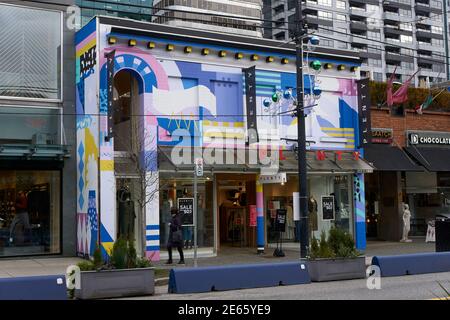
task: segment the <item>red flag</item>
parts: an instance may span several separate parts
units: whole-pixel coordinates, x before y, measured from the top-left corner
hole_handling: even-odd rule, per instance
[[[402,84],[398,90],[394,93],[392,93],[392,87],[396,69],[398,67],[395,67],[394,71],[387,83],[387,104],[390,108],[393,104],[400,104],[408,101],[408,88],[412,80],[417,73],[418,71],[415,72],[406,82]]]

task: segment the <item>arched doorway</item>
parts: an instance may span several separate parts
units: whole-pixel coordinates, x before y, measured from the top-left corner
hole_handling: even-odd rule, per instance
[[[139,87],[141,81],[133,70],[127,69],[123,69],[115,74],[114,81],[113,111],[114,127],[113,135],[114,141],[114,172],[116,187],[116,221],[117,239],[122,238],[134,242],[138,254],[145,255],[145,244],[143,234],[143,228],[145,228],[144,206],[145,190],[144,192],[142,165],[140,162],[140,154],[144,147],[143,136],[142,136],[144,120],[141,116],[142,112],[141,97]]]

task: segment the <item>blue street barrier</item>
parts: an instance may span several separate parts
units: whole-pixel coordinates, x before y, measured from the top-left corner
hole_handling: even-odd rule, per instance
[[[0,278],[0,300],[68,300],[65,280],[65,276],[59,275],[51,275],[49,276],[37,276],[27,277],[5,278]]]
[[[294,262],[286,263],[258,264],[236,265],[231,265],[191,268],[185,268],[171,269],[169,277],[169,285],[168,289],[169,293],[194,293],[229,290],[244,289],[285,285],[307,284],[311,282],[306,263]]]
[[[372,265],[375,265],[379,267],[381,272],[381,276],[384,277],[398,276],[431,273],[446,272],[450,272],[450,252],[438,252],[436,253],[427,253],[411,254],[391,256],[374,256],[372,260]]]

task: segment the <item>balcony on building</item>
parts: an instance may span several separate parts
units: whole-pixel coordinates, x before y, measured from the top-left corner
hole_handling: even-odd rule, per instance
[[[368,29],[367,23],[367,19],[363,18],[358,18],[360,19],[353,18],[355,19],[351,19],[350,24],[350,30],[352,34],[354,30],[355,31],[358,33],[362,32],[366,32]]]
[[[413,0],[384,0],[383,2],[382,0],[383,8],[389,8],[394,10],[397,9],[411,9],[411,1]]]
[[[334,26],[333,25],[333,20],[331,19],[326,19],[317,15],[317,11],[307,11],[306,16],[306,23],[309,25],[316,25],[314,26],[320,25],[324,25],[330,27]]]
[[[352,6],[359,6],[368,4],[375,5],[379,5],[379,0],[349,0],[349,5]]]
[[[438,14],[442,14],[442,7],[429,4],[431,3],[430,0],[416,0],[415,3],[415,8],[416,14],[427,13]]]

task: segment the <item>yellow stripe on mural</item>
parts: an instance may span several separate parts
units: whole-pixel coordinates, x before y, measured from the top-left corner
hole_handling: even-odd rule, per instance
[[[206,126],[211,126],[211,121],[207,120],[203,120],[203,125]]]
[[[354,133],[328,133],[327,135],[334,137],[354,137]]]
[[[205,137],[209,137],[226,138],[235,138],[242,139],[244,138],[244,134],[242,133],[224,132],[205,132],[204,135]]]
[[[114,161],[112,160],[100,160],[100,170],[103,171],[113,171],[114,169]]]
[[[244,122],[234,122],[234,127],[240,127],[238,128],[244,127]]]
[[[96,40],[95,38],[90,41],[84,46],[78,50],[77,49],[76,55],[77,59],[79,57],[91,48],[96,45]]]
[[[346,145],[345,148],[349,149],[353,149],[356,147],[353,145]]]
[[[322,127],[320,128],[324,131],[329,131],[346,132],[354,132],[354,128],[336,128],[326,127]]]

